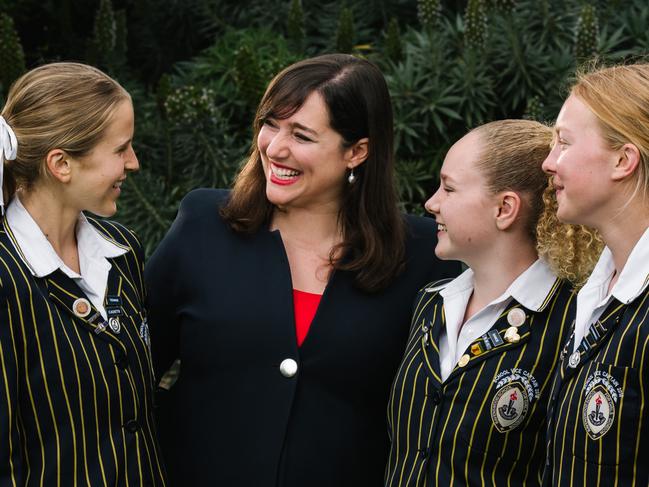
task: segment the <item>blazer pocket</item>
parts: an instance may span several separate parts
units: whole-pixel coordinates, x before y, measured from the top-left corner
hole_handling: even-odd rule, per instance
[[[615,466],[626,463],[634,458],[640,421],[640,393],[639,370],[628,367],[620,367],[596,361],[588,372],[584,381],[574,393],[578,396],[577,409],[571,408],[567,423],[568,431],[574,431],[574,441],[568,442],[571,446],[573,456],[591,464]]]
[[[465,418],[459,430],[459,435],[472,451],[471,455],[482,455],[494,462],[503,458],[520,459],[529,459],[533,453],[539,454],[543,449],[541,445],[545,434],[545,425],[544,421],[548,394],[547,388],[542,395],[538,387],[539,383],[544,380],[550,372],[535,370],[533,375],[517,368],[518,374],[512,375],[512,369],[503,369],[499,375],[507,379],[499,383],[492,383],[490,388],[482,395],[475,397],[467,408]],[[535,442],[535,435],[539,436]],[[538,444],[535,448],[531,447]]]

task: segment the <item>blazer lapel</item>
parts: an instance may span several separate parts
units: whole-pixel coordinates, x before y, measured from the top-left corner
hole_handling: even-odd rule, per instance
[[[449,376],[447,381],[451,380],[459,374],[476,366],[493,355],[519,347],[523,345],[530,339],[531,329],[534,319],[534,313],[526,309],[516,301],[513,301],[498,318],[493,327],[486,333],[472,343],[465,352],[469,360],[462,365],[462,360],[457,364]],[[507,341],[505,337],[506,330],[512,326],[508,321],[508,316],[511,310],[516,309],[522,309],[525,313],[525,320],[518,328],[519,341],[515,343]]]
[[[438,302],[428,310],[426,315],[420,320],[420,332],[421,336],[420,341],[426,369],[435,381],[441,383],[441,376],[439,352],[439,338],[445,325],[445,318],[442,302]]]
[[[624,313],[625,305],[614,297],[612,301],[608,306],[598,321],[589,327],[582,341],[574,352],[572,351],[574,347],[574,331],[572,336],[561,365],[562,375],[565,381],[577,372],[584,363],[600,349],[617,327]]]
[[[92,304],[90,304],[91,309],[89,314],[83,318],[74,313],[74,303],[79,299],[88,299],[76,283],[59,269],[56,271],[46,277],[47,289],[52,300],[57,306],[72,317],[72,322],[77,324],[96,335],[103,340],[118,346],[124,348],[121,342],[116,336],[109,332],[104,319]],[[117,276],[112,279],[112,288],[119,288],[121,277]],[[112,270],[109,274],[109,290],[110,288],[111,280],[110,276],[116,274]]]

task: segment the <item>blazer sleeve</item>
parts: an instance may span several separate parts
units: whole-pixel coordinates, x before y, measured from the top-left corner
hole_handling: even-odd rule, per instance
[[[18,421],[18,385],[19,359],[17,355],[20,348],[17,342],[19,338],[16,334],[16,324],[20,319],[16,310],[11,308],[8,291],[0,282],[0,485],[23,485],[22,449]]]
[[[146,303],[151,340],[152,359],[156,377],[158,381],[179,356],[180,312],[185,301],[184,292],[186,280],[192,279],[192,273],[200,271],[200,265],[196,265],[191,255],[191,244],[194,239],[205,237],[205,222],[217,217],[217,208],[220,201],[228,195],[227,191],[219,190],[198,189],[191,192],[182,199],[176,219],[166,235],[145,265],[145,285]]]
[[[152,358],[155,376],[158,381],[178,356],[179,346],[178,285],[177,281],[179,277],[177,273],[179,254],[179,247],[182,243],[181,238],[182,230],[179,215],[167,234],[147,262],[144,275],[147,317],[150,333]]]

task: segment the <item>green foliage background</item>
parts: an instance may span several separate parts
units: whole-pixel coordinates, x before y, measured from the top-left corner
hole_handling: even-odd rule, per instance
[[[302,58],[328,52],[343,51],[370,58],[384,71],[392,95],[395,118],[398,177],[402,203],[407,211],[421,212],[423,200],[435,189],[439,167],[450,145],[472,127],[494,119],[526,117],[551,122],[560,108],[569,81],[578,66],[594,58],[604,62],[621,62],[644,57],[649,48],[649,4],[644,0],[612,1],[594,0],[349,0],[343,1],[283,0],[0,0],[0,87],[5,95],[10,82],[27,68],[53,60],[79,60],[99,66],[118,79],[132,94],[136,112],[135,146],[142,170],[125,182],[117,219],[136,230],[150,253],[170,226],[181,198],[194,187],[227,187],[248,151],[253,113],[267,82],[285,66]]]

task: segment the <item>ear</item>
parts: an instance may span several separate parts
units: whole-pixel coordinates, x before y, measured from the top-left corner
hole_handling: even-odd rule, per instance
[[[347,149],[346,150],[347,168],[352,169],[358,166],[364,162],[367,158],[369,154],[369,147],[368,149],[369,139],[367,138],[360,139]]]
[[[70,179],[71,175],[71,164],[68,156],[62,149],[51,149],[46,156],[46,165],[49,172],[55,179],[63,183],[67,183]]]
[[[496,225],[499,230],[506,230],[510,228],[518,218],[521,210],[521,197],[515,192],[511,191],[508,191],[497,194],[498,202],[496,213]]]
[[[615,181],[621,181],[633,175],[641,161],[641,157],[638,148],[633,144],[628,143],[623,145],[618,154],[618,159],[610,177]]]

